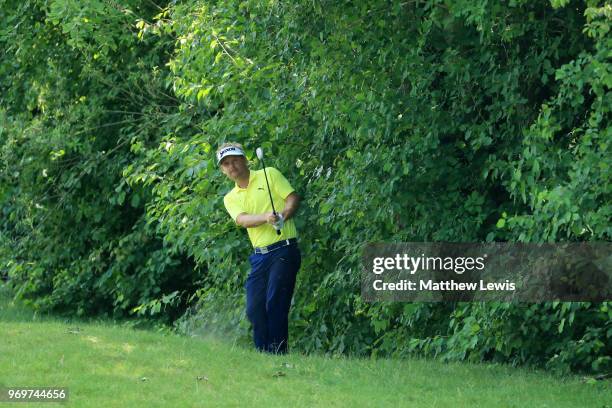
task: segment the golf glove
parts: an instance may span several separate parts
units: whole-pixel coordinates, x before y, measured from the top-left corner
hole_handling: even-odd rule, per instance
[[[277,230],[281,230],[284,224],[284,218],[282,214],[278,213],[277,215],[279,218],[277,222],[271,225]]]

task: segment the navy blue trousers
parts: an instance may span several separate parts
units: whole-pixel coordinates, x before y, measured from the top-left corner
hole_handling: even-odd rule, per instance
[[[297,245],[293,244],[275,250],[266,254],[253,254],[248,258],[252,268],[245,285],[247,297],[246,314],[253,327],[253,338],[256,349],[266,352],[277,354],[283,354],[287,353],[288,331],[288,316],[295,285],[296,276],[301,264],[301,255]]]

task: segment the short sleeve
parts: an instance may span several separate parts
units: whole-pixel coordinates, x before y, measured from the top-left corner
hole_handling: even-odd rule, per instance
[[[232,197],[228,194],[224,196],[224,204],[226,208],[227,211],[232,219],[236,222],[237,216],[245,212],[239,202]]]
[[[285,178],[280,171],[275,168],[271,167],[266,169],[271,178],[270,182],[272,190],[278,195],[285,199],[290,194],[295,191],[286,178]]]

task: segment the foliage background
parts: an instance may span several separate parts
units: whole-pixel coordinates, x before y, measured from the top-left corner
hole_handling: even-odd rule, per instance
[[[222,141],[235,140],[247,145],[249,157],[261,145],[304,198],[297,221],[304,258],[291,314],[293,347],[310,352],[405,356],[415,353],[450,360],[492,361],[543,366],[560,371],[579,370],[607,373],[612,367],[612,303],[458,304],[363,303],[359,290],[360,248],[368,241],[526,242],[609,241],[611,234],[610,116],[612,75],[610,26],[612,7],[606,1],[406,1],[241,1],[235,0],[170,2],[93,0],[0,0],[0,164],[0,269],[21,296],[36,307],[79,315],[150,316],[186,332],[248,338],[242,286],[247,272],[248,239],[226,216],[221,199],[231,186],[216,169],[213,152]]]

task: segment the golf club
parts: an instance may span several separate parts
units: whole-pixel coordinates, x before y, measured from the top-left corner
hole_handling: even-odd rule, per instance
[[[256,148],[256,154],[259,160],[261,161],[267,186],[271,204],[272,206],[274,216],[275,215],[277,215],[276,211],[275,210],[273,200],[272,198],[269,184],[266,171],[265,170],[265,164],[263,160],[263,151],[261,147]],[[281,233],[280,229],[276,229],[277,235],[280,235]]]

